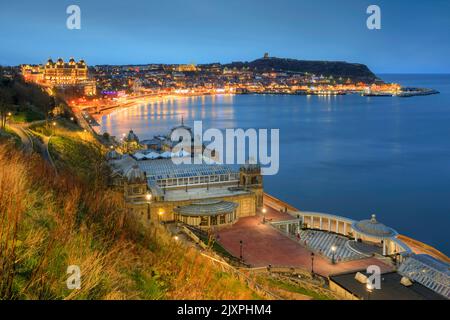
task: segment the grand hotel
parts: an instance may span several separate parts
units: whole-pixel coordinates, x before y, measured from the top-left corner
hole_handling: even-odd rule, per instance
[[[55,63],[51,58],[43,65],[21,65],[21,71],[25,81],[32,82],[48,87],[57,87],[63,89],[69,87],[78,87],[82,90],[84,95],[96,95],[96,88],[95,81],[89,80],[89,74],[88,67],[84,60],[79,60],[77,63],[73,57],[67,63],[60,57]]]

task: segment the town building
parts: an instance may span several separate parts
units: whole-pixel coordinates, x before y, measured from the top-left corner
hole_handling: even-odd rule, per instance
[[[112,169],[111,184],[117,189],[123,191],[125,200],[129,213],[139,218],[145,223],[156,222],[178,222],[202,229],[221,227],[234,224],[239,218],[256,215],[257,210],[263,206],[263,180],[260,166],[248,164],[241,166],[218,164],[212,159],[182,150],[176,153],[171,151],[164,140],[158,148],[147,150],[141,150],[132,154],[125,154],[121,155],[114,149],[107,154],[107,159]],[[140,141],[134,134],[126,136],[125,143]],[[184,161],[174,161],[175,158]],[[193,159],[200,156],[202,159]]]
[[[347,300],[445,300],[445,297],[419,283],[412,281],[396,272],[388,272],[381,275],[381,284],[379,289],[367,285],[369,275],[363,270],[356,272],[352,272],[330,276],[329,281],[330,289],[341,297]]]
[[[88,67],[84,60],[81,60],[77,62],[72,57],[67,63],[60,57],[55,63],[51,58],[43,65],[21,65],[21,71],[25,81],[32,82],[49,87],[57,87],[63,89],[71,88],[76,89],[85,95],[96,95],[96,82],[89,79],[89,74]]]

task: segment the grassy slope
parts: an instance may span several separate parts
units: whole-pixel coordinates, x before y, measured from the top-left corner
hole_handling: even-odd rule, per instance
[[[193,249],[187,248],[172,239],[162,227],[155,227],[151,230],[144,230],[127,219],[121,195],[105,188],[102,181],[95,181],[96,177],[85,172],[79,176],[74,174],[78,167],[83,171],[88,163],[95,165],[95,159],[86,158],[86,152],[99,149],[93,141],[83,141],[78,131],[61,129],[54,139],[53,152],[61,152],[58,158],[59,176],[38,155],[26,156],[13,147],[0,143],[0,262],[0,298],[13,299],[246,299],[257,298],[251,290],[231,275],[223,272]],[[77,265],[81,267],[82,279],[81,290],[68,290],[66,286],[66,270],[69,265]]]

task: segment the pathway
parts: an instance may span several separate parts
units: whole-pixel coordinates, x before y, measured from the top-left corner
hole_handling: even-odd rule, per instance
[[[264,267],[271,265],[274,267],[296,267],[311,270],[311,251],[290,238],[277,231],[269,223],[263,224],[261,215],[252,217],[241,218],[234,226],[218,231],[218,242],[228,251],[236,257],[240,257],[240,241],[243,240],[243,257],[245,262],[255,267]],[[315,272],[323,276],[365,269],[370,265],[379,265],[383,272],[392,270],[392,267],[376,258],[369,258],[332,264],[329,260],[315,254],[313,267]],[[285,220],[288,215],[267,207],[267,211],[266,218],[273,221]]]

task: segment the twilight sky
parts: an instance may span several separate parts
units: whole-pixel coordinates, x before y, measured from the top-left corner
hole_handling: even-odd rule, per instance
[[[100,64],[189,63],[224,62],[257,59],[267,52],[272,56],[312,60],[341,60],[367,64],[375,73],[450,73],[450,0],[415,1],[397,0],[276,0],[129,0],[125,1],[83,0],[24,0],[18,1],[0,0],[0,65],[15,65],[23,63],[41,63],[50,58],[84,58],[89,65]],[[372,4],[380,5],[382,12],[382,29],[374,31],[366,28],[366,8]],[[81,7],[81,30],[70,30],[66,28],[66,9],[71,3]]]

